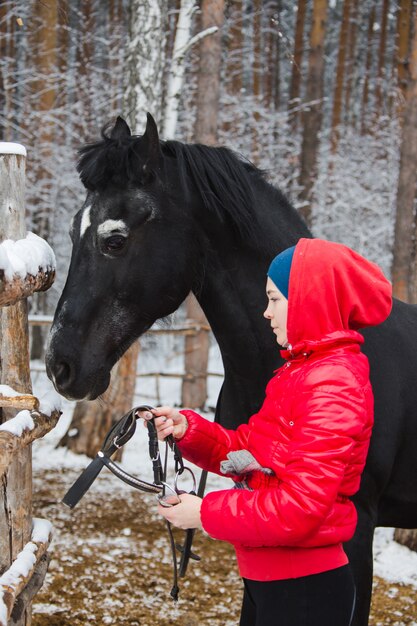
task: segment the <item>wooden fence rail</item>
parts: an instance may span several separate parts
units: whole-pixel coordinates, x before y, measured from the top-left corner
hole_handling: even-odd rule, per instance
[[[210,332],[211,328],[207,325],[192,324],[188,325],[178,326],[167,329],[152,328],[146,332],[146,335],[176,335],[189,336],[196,335],[202,331]],[[165,372],[156,371],[154,372],[136,373],[136,378],[153,377],[179,378],[183,379],[186,378],[190,380],[194,378],[223,377],[223,373],[217,372],[212,372],[208,371],[195,375],[185,373]],[[53,316],[41,315],[28,315],[29,326],[50,326],[53,320]],[[32,364],[31,369],[36,372],[41,372],[45,371],[44,365],[40,365]]]
[[[223,378],[223,373],[204,370],[199,369],[197,372],[193,370],[182,372],[165,372],[157,371],[136,373],[136,378],[155,378],[155,394],[154,398],[157,404],[161,404],[160,383],[160,378],[176,378],[181,379],[183,386],[187,385],[191,386],[196,385],[202,380],[207,381],[209,377],[219,378]],[[193,337],[198,338],[202,332],[211,332],[210,326],[206,324],[194,323],[187,323],[182,325],[169,328],[152,328],[147,331],[146,335],[179,335],[191,338]],[[50,326],[53,320],[53,316],[43,315],[29,315],[28,319],[30,326]],[[45,371],[44,365],[32,364],[31,369],[34,372],[41,372]],[[193,346],[194,350],[198,348],[198,343]],[[185,349],[181,354],[185,355]],[[189,402],[186,406],[192,406]]]
[[[201,331],[206,331],[210,333],[211,329],[209,325],[195,324],[184,324],[184,325],[167,328],[152,328],[147,331],[145,335],[181,335],[196,334]],[[53,321],[53,316],[45,315],[32,315],[28,314],[28,321],[30,326],[50,326]]]

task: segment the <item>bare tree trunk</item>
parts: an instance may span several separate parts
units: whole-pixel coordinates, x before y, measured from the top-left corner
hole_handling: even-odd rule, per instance
[[[334,155],[337,150],[340,134],[340,127],[342,111],[342,106],[343,92],[345,77],[345,63],[347,42],[348,38],[349,22],[351,4],[351,0],[344,0],[342,23],[340,27],[339,46],[336,73],[336,83],[334,92],[331,134],[331,151]]]
[[[377,121],[382,112],[383,100],[383,94],[385,90],[383,88],[383,83],[386,73],[386,62],[385,58],[387,34],[387,25],[389,9],[389,0],[383,0],[382,4],[381,27],[379,44],[378,55],[378,66],[376,87],[375,94],[375,107],[374,116],[376,121]]]
[[[121,39],[123,36],[123,23],[124,17],[123,0],[110,0],[109,5],[109,15],[108,36],[111,41],[111,36],[115,31],[120,33],[119,37],[114,38],[110,53],[111,81],[110,86],[111,94],[110,101],[120,105],[120,82],[120,68],[124,61],[124,54],[123,47],[121,44]]]
[[[105,436],[113,424],[132,408],[136,379],[136,367],[139,351],[139,343],[137,340],[122,357],[114,367],[112,373],[110,386],[101,399],[92,402],[82,401],[77,403],[73,416],[70,428],[61,440],[58,445],[66,447],[76,453],[81,453],[94,458],[101,446]],[[120,450],[120,459],[122,450]]]
[[[90,36],[93,31],[96,18],[97,17],[94,10],[94,0],[83,0],[80,4],[80,18],[79,27],[80,31],[79,35],[80,39],[77,47],[76,60],[78,79],[78,95],[82,108],[83,115],[79,121],[81,138],[85,136],[86,128],[93,124],[94,116],[94,107],[91,70],[94,56],[94,38]]]
[[[193,335],[187,335],[185,339],[185,351],[184,364],[185,374],[183,379],[181,404],[186,407],[203,409],[207,399],[207,377],[209,353],[209,333],[205,330],[199,330]],[[202,325],[207,326],[208,322],[201,308],[194,295],[190,293],[187,299],[186,304],[187,323],[191,325]]]
[[[417,530],[413,529],[396,529],[394,533],[394,538],[396,542],[407,547],[412,550],[417,552]]]
[[[299,115],[297,109],[300,103],[301,68],[303,55],[303,50],[304,46],[303,42],[304,36],[304,28],[307,5],[306,0],[298,0],[296,24],[295,29],[294,48],[292,62],[291,79],[289,97],[289,107],[291,115],[290,117],[292,130],[295,131],[298,124]]]
[[[18,125],[19,112],[21,105],[17,96],[17,91],[15,83],[15,78],[17,65],[16,52],[16,44],[17,34],[21,26],[17,23],[16,16],[17,7],[11,2],[1,1],[0,6],[0,57],[2,60],[0,74],[0,110],[2,114],[2,134],[1,139],[4,141],[10,141],[15,134],[15,129]]]
[[[280,15],[280,0],[269,0],[266,5],[265,10],[265,35],[264,70],[265,81],[264,90],[264,104],[267,109],[278,109],[280,98],[280,40],[278,28]]]
[[[240,104],[243,86],[243,4],[242,0],[235,0],[230,7],[231,15],[230,19],[231,25],[227,42],[228,47],[226,59],[226,66],[225,77],[227,81],[225,86],[228,94],[232,95],[234,101],[230,105],[230,113],[226,112],[226,120],[224,124],[224,129],[226,133],[230,132],[234,133],[236,128],[240,126],[243,113]]]
[[[352,88],[355,65],[356,44],[358,25],[358,8],[359,0],[353,0],[352,3],[351,14],[349,22],[348,53],[348,57],[346,67],[346,85],[344,101],[344,114],[345,124],[347,124],[351,121],[352,101]]]
[[[198,81],[198,104],[195,131],[195,141],[213,146],[217,141],[217,125],[220,87],[221,47],[221,30],[224,20],[224,0],[203,0],[202,7],[202,31],[212,26],[217,26],[219,30],[215,34],[203,39],[200,44],[200,63]],[[209,335],[207,331],[198,331],[195,336],[187,336],[185,340],[185,376],[182,388],[182,405],[194,408],[203,408],[207,398],[207,374],[209,347]],[[187,318],[190,323],[208,325],[206,318],[193,294],[187,298]]]
[[[33,200],[36,207],[32,216],[33,228],[38,235],[46,239],[50,239],[51,231],[51,217],[54,208],[51,204],[51,173],[46,164],[51,161],[52,149],[55,138],[55,125],[52,113],[56,103],[56,92],[54,78],[58,65],[58,40],[57,35],[58,11],[57,2],[48,3],[36,2],[35,9],[33,39],[33,50],[34,66],[36,79],[33,84],[33,92],[36,96],[36,108],[39,126],[37,158],[32,162],[32,166],[37,184],[41,187],[40,194]],[[45,334],[45,327],[35,326],[32,330],[32,337],[31,358],[42,359],[44,355]],[[45,292],[34,296],[31,301],[31,313],[48,314],[48,296]]]
[[[369,90],[369,84],[372,61],[373,45],[374,32],[375,14],[375,3],[374,3],[370,12],[368,24],[367,49],[364,80],[362,98],[361,123],[361,133],[364,134],[368,131],[368,112]]]
[[[408,76],[408,60],[412,19],[412,10],[413,0],[401,0],[398,4],[397,21],[396,56],[396,63],[398,83],[398,87],[402,96],[399,101],[398,112],[401,116],[405,100]]]
[[[252,132],[252,161],[256,164],[259,158],[259,131],[258,126],[260,118],[259,110],[262,105],[262,96],[263,96],[262,81],[262,0],[253,0],[253,51],[252,86],[253,111]]]
[[[327,8],[327,0],[314,0],[310,41],[309,64],[306,93],[306,101],[308,108],[303,114],[303,131],[300,180],[301,191],[299,198],[303,203],[299,210],[309,226],[311,225],[312,193],[314,181],[317,174],[317,159],[319,143],[319,133],[321,128],[322,114],[324,59],[324,44],[326,28]]]
[[[8,92],[8,87],[7,83],[8,79],[8,62],[9,58],[8,51],[8,42],[9,38],[8,29],[8,7],[6,2],[0,4],[0,58],[3,59],[3,63],[0,68],[0,110],[5,119],[2,125],[2,138],[5,142],[9,140],[7,119],[8,115],[8,104],[7,100]]]
[[[406,94],[406,99],[400,158],[400,165],[397,196],[397,207],[395,227],[394,248],[392,271],[393,292],[396,297],[409,302],[417,302],[417,272],[413,239],[415,235],[414,205],[416,192],[417,172],[416,166],[417,160],[417,7],[413,15],[414,30],[409,68],[409,77]]]
[[[217,141],[218,103],[219,105],[221,50],[221,36],[224,19],[224,0],[202,0],[202,31],[206,30],[211,26],[217,26],[219,30],[214,34],[204,38],[200,43],[197,112],[196,123],[194,132],[196,141],[209,145],[214,145]]]

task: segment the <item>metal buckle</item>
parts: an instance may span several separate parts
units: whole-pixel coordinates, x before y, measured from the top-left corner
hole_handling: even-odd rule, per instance
[[[170,494],[163,493],[161,494],[157,494],[157,500],[163,507],[167,508],[175,506],[181,502],[179,495],[176,490],[167,483],[162,482],[163,487],[171,492]],[[177,498],[177,502],[167,502],[166,498],[172,498],[173,495]]]
[[[180,476],[183,477],[184,475],[184,471],[186,471],[191,475],[192,479],[192,483],[193,485],[191,490],[185,493],[189,493],[196,494],[197,488],[196,479],[194,474],[192,470],[187,466],[183,466],[181,470],[177,471],[174,482],[174,487],[176,494],[181,493],[181,491],[178,486],[178,480]]]

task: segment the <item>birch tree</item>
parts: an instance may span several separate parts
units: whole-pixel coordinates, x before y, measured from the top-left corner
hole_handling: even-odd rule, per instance
[[[185,69],[185,60],[187,51],[193,43],[191,40],[191,28],[193,16],[197,8],[194,0],[181,0],[177,23],[175,33],[174,43],[168,78],[164,119],[163,135],[165,139],[173,139],[176,133],[180,98],[183,85]]]
[[[176,133],[181,96],[183,88],[187,54],[190,49],[203,39],[217,32],[218,26],[211,25],[192,36],[192,31],[193,17],[198,10],[195,0],[181,0],[175,32],[174,44],[168,72],[167,86],[165,100],[165,107],[163,131],[163,135],[165,139],[173,139]]]
[[[148,111],[152,114],[158,124],[162,124],[163,78],[166,44],[166,0],[132,0],[129,5],[129,37],[127,47],[126,63],[127,69],[125,77],[125,109],[127,118],[134,133],[144,125],[144,114]]]

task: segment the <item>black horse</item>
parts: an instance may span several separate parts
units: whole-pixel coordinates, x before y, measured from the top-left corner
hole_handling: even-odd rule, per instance
[[[311,236],[303,221],[280,192],[265,181],[261,172],[226,149],[159,140],[155,122],[149,115],[144,136],[131,136],[129,126],[120,118],[101,140],[82,149],[78,169],[87,193],[85,204],[74,218],[71,229],[73,252],[67,281],[56,311],[47,354],[47,371],[60,394],[75,399],[94,399],[108,387],[111,368],[129,346],[156,321],[176,311],[191,289],[195,293],[209,321],[221,349],[225,376],[217,410],[218,421],[231,428],[248,419],[263,401],[265,385],[280,362],[276,341],[262,315],[266,302],[265,289],[266,271],[272,257],[284,248],[294,245],[300,237]],[[390,317],[382,326],[365,330],[365,351],[370,359],[376,418],[367,464],[355,502],[359,516],[356,534],[346,547],[354,571],[358,592],[354,626],[368,625],[372,580],[372,540],[375,526],[417,528],[417,318],[417,308],[396,300]]]

